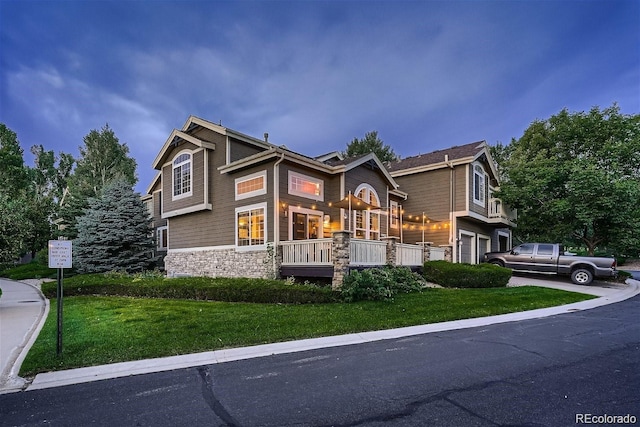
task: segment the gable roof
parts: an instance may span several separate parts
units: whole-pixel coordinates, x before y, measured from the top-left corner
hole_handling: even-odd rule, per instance
[[[493,177],[497,179],[498,174],[490,154],[488,144],[484,141],[477,141],[463,145],[450,147],[424,154],[408,157],[404,159],[385,164],[393,177],[403,176],[426,171],[470,163],[480,159],[484,160],[490,169]]]
[[[388,163],[388,169],[392,172],[417,168],[425,166],[455,161],[465,160],[474,158],[486,145],[486,141],[478,141],[460,146],[456,146],[434,151],[429,153],[416,155],[392,162]]]
[[[178,145],[183,142],[189,142],[199,147],[203,147],[211,149],[215,149],[215,144],[210,142],[204,141],[185,133],[185,132],[174,129],[166,141],[153,163],[154,169],[160,169],[166,160],[170,148]]]

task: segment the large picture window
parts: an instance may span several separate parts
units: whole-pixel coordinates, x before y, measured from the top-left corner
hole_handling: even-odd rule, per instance
[[[236,245],[239,247],[250,247],[264,245],[266,241],[266,204],[260,204],[244,207],[236,208]]]
[[[235,179],[235,199],[239,200],[259,195],[266,194],[266,170],[243,177]]]
[[[324,201],[323,182],[322,180],[291,171],[289,171],[289,181],[288,190],[289,194],[308,198],[319,201]]]
[[[177,198],[189,196],[192,194],[192,156],[188,153],[181,153],[173,160],[173,199]]]

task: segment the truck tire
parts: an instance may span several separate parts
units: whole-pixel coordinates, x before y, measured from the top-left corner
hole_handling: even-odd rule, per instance
[[[572,282],[579,285],[589,285],[593,280],[593,273],[589,269],[583,268],[577,268],[572,272],[571,277]]]
[[[504,263],[502,261],[498,260],[493,260],[488,262],[491,264],[494,265],[501,267],[504,267]]]

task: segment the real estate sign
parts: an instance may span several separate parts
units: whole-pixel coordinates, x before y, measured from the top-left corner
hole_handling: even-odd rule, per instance
[[[48,245],[48,250],[49,254],[48,261],[48,267],[57,269],[64,268],[72,268],[72,241],[68,240],[49,240]]]

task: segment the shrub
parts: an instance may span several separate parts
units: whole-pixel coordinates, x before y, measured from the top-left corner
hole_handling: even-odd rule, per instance
[[[422,289],[423,285],[421,277],[405,267],[385,267],[383,268],[373,268],[360,271],[354,270],[346,277],[340,290],[343,301],[348,302],[353,302],[363,300],[391,300],[396,293],[408,293]]]
[[[489,264],[480,264],[474,265],[468,264],[452,263],[445,261],[429,261],[424,264],[423,271],[423,275],[426,280],[440,285],[444,287],[473,288],[481,288],[506,287],[512,273],[510,269],[505,268]]]
[[[338,301],[338,293],[328,288],[306,285],[287,285],[284,281],[276,280],[236,278],[220,278],[198,277],[166,278],[156,273],[143,273],[132,275],[115,272],[79,275],[64,280],[64,296],[93,295],[126,296],[133,297],[202,300],[230,302],[299,304],[308,303],[322,303]],[[56,292],[55,283],[45,283],[42,287],[43,293],[49,298],[55,298]]]
[[[375,269],[367,269],[360,271],[357,270],[351,271],[349,275],[345,277],[344,281],[340,289],[342,299],[346,302],[353,302],[363,300],[387,300],[393,298],[393,293],[391,289],[391,281],[390,276],[386,271],[377,268]]]

